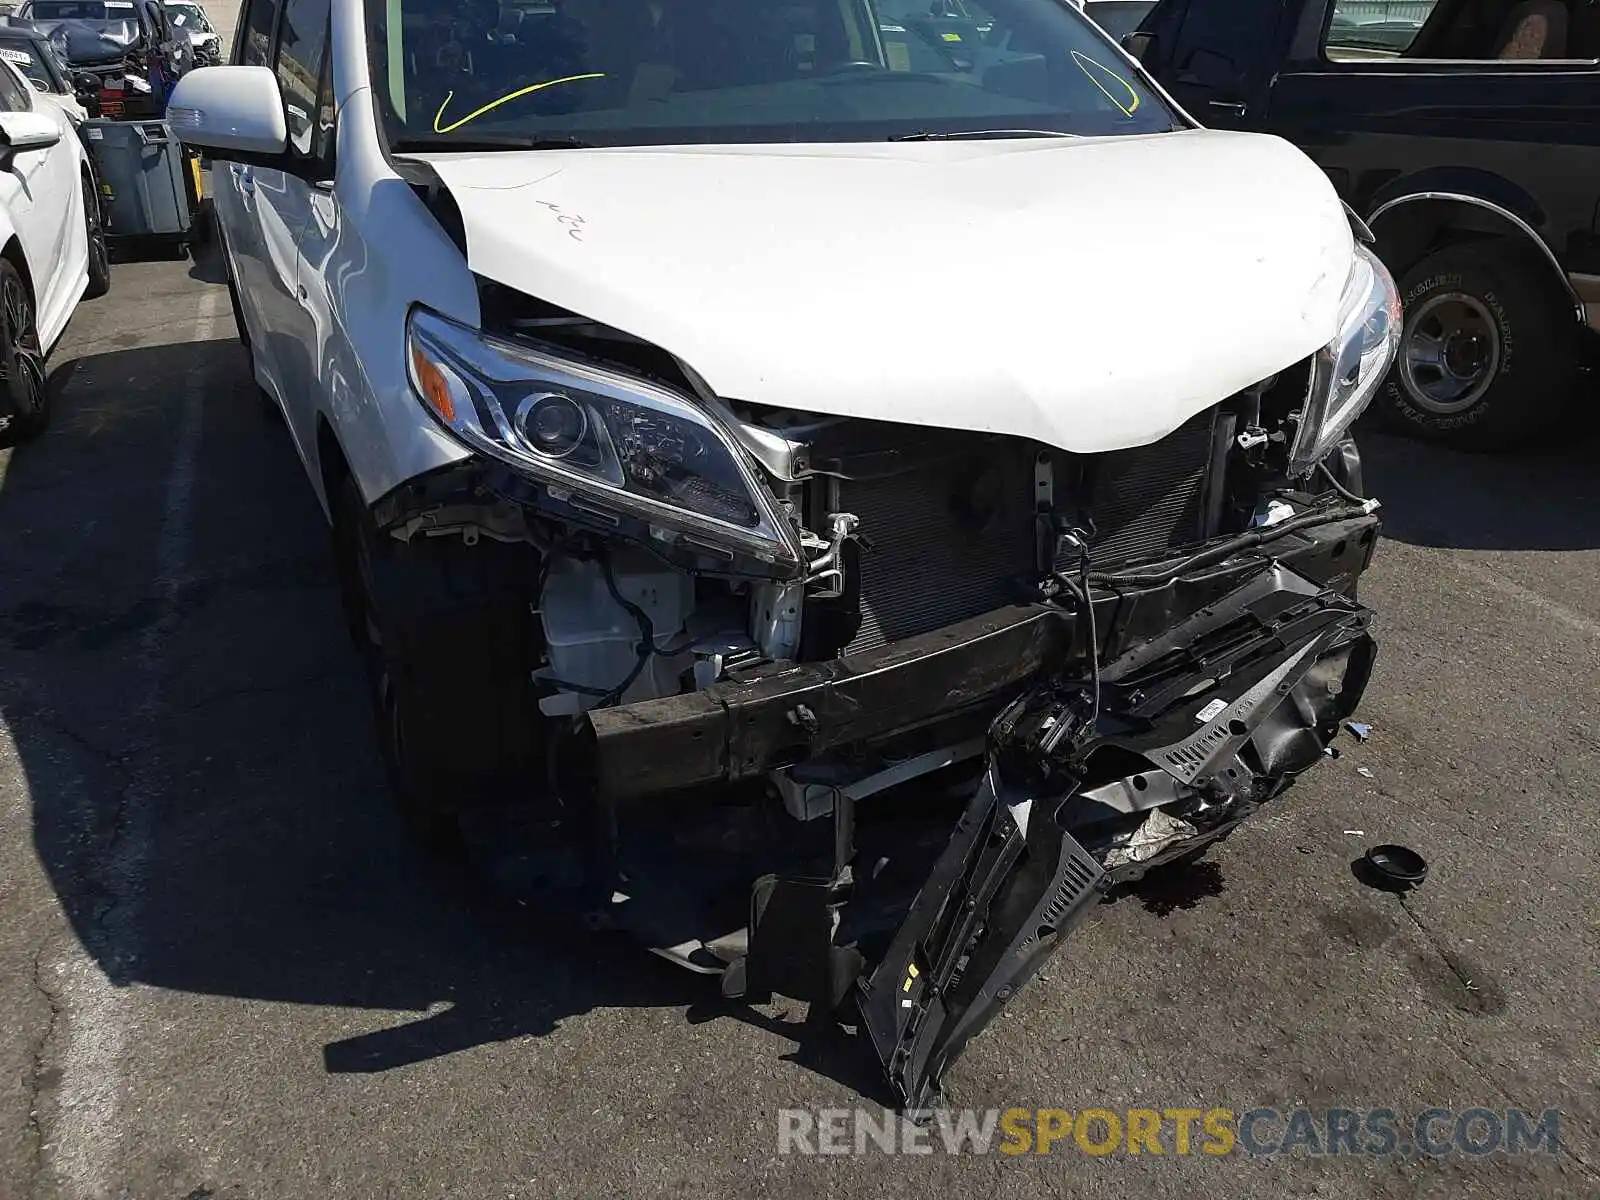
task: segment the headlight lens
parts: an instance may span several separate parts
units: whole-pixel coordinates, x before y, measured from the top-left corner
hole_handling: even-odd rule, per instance
[[[773,566],[781,577],[796,573],[802,561],[796,536],[733,439],[717,420],[693,402],[649,383],[488,336],[418,308],[409,316],[407,354],[412,384],[423,405],[463,442],[536,478],[563,502],[578,492],[585,508],[619,512],[647,522],[653,535],[671,542],[684,537],[703,546],[739,550]]]
[[[1395,284],[1386,267],[1363,245],[1357,243],[1352,268],[1343,293],[1337,337],[1314,356],[1308,391],[1290,462],[1290,475],[1303,475],[1322,459],[1363,411],[1381,385],[1395,357],[1402,331],[1401,301]]]

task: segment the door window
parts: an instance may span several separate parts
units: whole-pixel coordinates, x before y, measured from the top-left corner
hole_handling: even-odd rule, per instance
[[[1591,61],[1600,55],[1600,6],[1588,0],[1334,0],[1322,45],[1327,59],[1337,62],[1389,61],[1394,59],[1498,62],[1510,64],[1555,61]]]
[[[1242,4],[1218,4],[1199,1],[1188,4],[1177,37],[1176,82],[1227,96],[1241,96],[1248,88],[1252,67],[1266,55],[1263,45],[1271,45],[1281,5],[1263,0],[1250,0]]]
[[[276,26],[278,13],[278,0],[248,0],[247,7],[239,29],[233,61],[239,65],[268,66],[271,62],[272,41]]]
[[[311,143],[311,157],[331,163],[330,153],[335,121],[335,105],[332,76],[332,66],[329,57],[325,54],[318,97],[316,124]]]
[[[287,0],[280,36],[276,70],[284,104],[290,145],[302,155],[311,155],[318,125],[319,91],[324,72],[330,19],[330,0]]]
[[[1366,59],[1399,57],[1405,55],[1414,42],[1435,6],[1434,0],[1335,0],[1324,44],[1328,58],[1337,61],[1361,61]]]

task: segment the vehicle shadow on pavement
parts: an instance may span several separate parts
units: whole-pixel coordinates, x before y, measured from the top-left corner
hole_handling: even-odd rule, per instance
[[[364,689],[338,606],[322,517],[283,425],[264,414],[232,338],[86,354],[70,373],[51,431],[11,456],[0,490],[0,707],[30,799],[36,856],[78,940],[111,984],[375,1013],[293,1023],[308,1041],[283,1048],[313,1072],[381,1071],[496,1041],[549,1034],[568,1017],[613,1007],[687,1008],[716,996],[716,982],[681,974],[631,946],[546,928],[537,916],[437,873],[405,839],[388,803]],[[364,1021],[373,1028],[354,1037],[329,1037]]]
[[[215,253],[201,253],[194,258],[188,272],[190,278],[203,283],[222,284],[226,282],[226,270],[220,251]]]
[[[1474,550],[1574,550],[1600,547],[1600,471],[1595,468],[1600,439],[1588,434],[1563,446],[1502,455],[1464,453],[1401,437],[1362,430],[1357,432],[1363,460],[1365,493],[1382,501],[1383,537],[1416,545]]]

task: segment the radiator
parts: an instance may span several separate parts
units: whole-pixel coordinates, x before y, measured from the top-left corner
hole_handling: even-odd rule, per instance
[[[1165,438],[1151,445],[1094,456],[1090,464],[1088,509],[1096,525],[1091,558],[1101,564],[1163,552],[1199,540],[1202,530],[1205,478],[1211,462],[1215,410],[1207,408]]]
[[[1033,448],[1024,442],[992,442],[978,459],[909,471],[882,479],[841,481],[839,507],[856,514],[872,546],[861,549],[859,569],[861,623],[843,653],[858,653],[944,626],[1021,599],[1024,585],[1035,575],[1032,506]],[[1077,460],[1084,466],[1084,507],[1096,524],[1091,560],[1104,564],[1193,543],[1200,538],[1204,481],[1211,454],[1213,410],[1206,410],[1157,443]],[[1067,504],[1058,478],[1058,506]]]

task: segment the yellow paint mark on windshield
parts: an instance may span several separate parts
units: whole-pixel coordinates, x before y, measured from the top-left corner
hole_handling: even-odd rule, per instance
[[[433,128],[435,133],[443,134],[451,132],[480,117],[498,107],[529,94],[560,85],[586,80],[604,78],[605,73],[588,73],[549,80],[527,86],[502,96],[472,112],[466,116],[447,125],[442,124],[445,110],[453,97],[453,91],[447,94],[436,115]]]
[[[1094,85],[1109,101],[1126,115],[1131,117],[1139,107],[1140,97],[1130,82],[1119,73],[1077,50],[1072,50],[1071,54],[1077,66]],[[1116,92],[1123,93],[1121,98]]]

